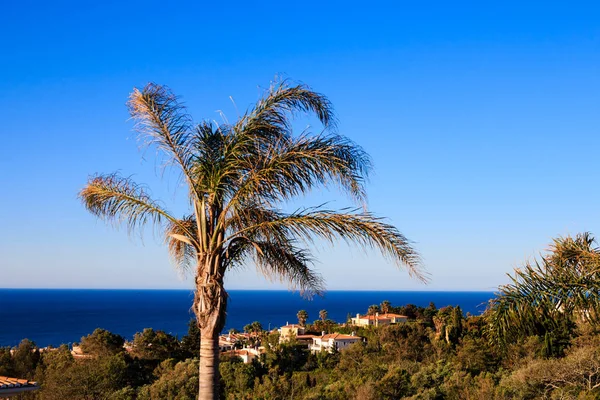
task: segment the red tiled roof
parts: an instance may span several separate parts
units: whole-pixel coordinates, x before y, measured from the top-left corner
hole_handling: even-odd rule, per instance
[[[385,317],[381,315],[378,316],[374,315],[362,315],[358,318],[361,319],[366,319],[371,320],[380,319],[378,320],[385,319],[390,319],[390,317]]]
[[[29,381],[25,379],[21,379],[8,377],[4,376],[0,376],[0,398],[6,395],[10,395],[26,391],[35,390],[39,388],[36,382]]]
[[[309,339],[317,337],[319,337],[319,336],[308,334],[304,335],[298,335],[297,334],[296,339]]]
[[[388,317],[393,318],[408,318],[407,316],[403,315],[396,314],[392,313],[387,313],[383,314],[380,314],[380,316]]]
[[[407,316],[396,314],[389,313],[385,314],[380,314],[379,316],[373,315],[363,315],[359,316],[359,319],[364,319],[373,320],[377,319],[381,320],[381,319],[402,318],[408,318]]]
[[[322,341],[324,339],[338,339],[342,340],[349,339],[355,339],[360,340],[361,338],[357,336],[348,335],[337,333],[333,333],[335,334],[328,334],[321,336]]]

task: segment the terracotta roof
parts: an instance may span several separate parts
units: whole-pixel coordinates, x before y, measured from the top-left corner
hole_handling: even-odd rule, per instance
[[[297,334],[296,339],[309,339],[317,337],[320,337],[316,335],[307,334],[305,335],[298,335]]]
[[[358,318],[361,319],[373,320],[378,319],[380,320],[385,319],[389,319],[392,317],[385,317],[381,315],[378,316],[374,315],[362,315]]]
[[[300,328],[304,329],[306,327],[296,324],[289,324],[281,327],[282,328]]]
[[[362,337],[336,333],[332,334],[327,334],[320,337],[323,341],[323,339],[329,340],[327,339],[338,339],[342,340],[351,339],[355,339],[360,340],[361,338]]]
[[[387,313],[383,314],[380,314],[380,316],[388,317],[393,318],[408,318],[407,316],[403,315],[396,314],[392,313]]]
[[[0,397],[2,397],[19,393],[26,391],[35,390],[39,388],[36,382],[29,381],[25,379],[21,379],[8,377],[4,376],[0,376]]]
[[[396,314],[389,313],[385,314],[380,314],[379,316],[373,315],[363,315],[359,316],[359,319],[364,319],[373,320],[377,319],[381,320],[381,319],[402,318],[408,318],[407,316]]]

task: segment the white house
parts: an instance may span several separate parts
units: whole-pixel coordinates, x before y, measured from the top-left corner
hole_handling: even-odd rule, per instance
[[[322,336],[318,336],[313,338],[313,344],[309,347],[312,352],[328,351],[330,352],[335,349],[338,350],[343,350],[352,344],[358,342],[362,341],[362,338],[354,335],[348,335],[336,333],[330,334],[324,334],[324,332]]]

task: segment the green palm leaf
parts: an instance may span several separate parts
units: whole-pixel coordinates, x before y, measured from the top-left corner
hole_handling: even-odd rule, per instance
[[[536,261],[516,270],[514,276],[510,276],[511,283],[500,287],[498,295],[491,300],[486,314],[490,339],[501,346],[521,335],[537,335],[560,326],[562,320],[578,320],[598,325],[600,306],[600,251],[594,245],[595,241],[589,232],[572,237],[555,239],[549,250],[549,254]]]

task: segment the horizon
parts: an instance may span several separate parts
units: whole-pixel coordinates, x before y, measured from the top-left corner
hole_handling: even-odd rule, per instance
[[[193,291],[193,288],[186,289],[184,288],[103,288],[62,288],[58,287],[54,288],[32,287],[0,287],[0,291],[3,290],[87,290],[91,291],[95,290],[100,291],[189,291]],[[360,289],[329,289],[324,292],[324,296],[329,292],[376,292],[397,293],[417,292],[421,293],[425,292],[436,293],[466,293],[470,292],[483,293],[493,293],[496,291],[488,290],[415,290],[411,289],[403,290]],[[284,292],[292,294],[297,294],[301,297],[300,293],[296,293],[299,291],[293,291],[282,289],[274,289],[267,288],[263,289],[227,289],[227,292],[239,292],[243,291],[252,292],[261,292],[265,291]],[[312,299],[306,299],[310,301]]]

